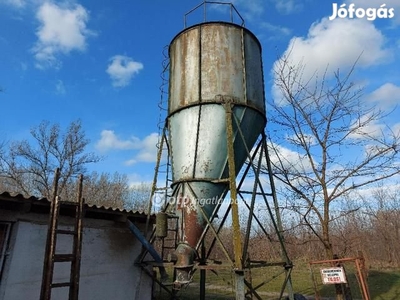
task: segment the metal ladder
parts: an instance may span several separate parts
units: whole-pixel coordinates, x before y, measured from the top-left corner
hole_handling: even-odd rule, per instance
[[[81,260],[82,232],[82,221],[83,215],[84,199],[82,196],[82,184],[83,178],[80,174],[78,188],[77,201],[73,202],[61,201],[57,195],[58,182],[60,174],[59,169],[56,169],[53,190],[53,198],[51,202],[49,223],[44,261],[42,284],[41,289],[40,300],[51,300],[51,292],[53,288],[69,287],[69,300],[77,300],[79,292],[80,264]],[[75,212],[75,217],[74,228],[71,230],[59,229],[58,224],[58,220],[61,204],[72,206]],[[69,281],[63,282],[54,282],[53,279],[54,267],[56,263],[61,263],[64,262],[71,262]],[[69,235],[73,236],[73,240],[72,253],[64,254],[60,254],[56,253],[57,235]]]

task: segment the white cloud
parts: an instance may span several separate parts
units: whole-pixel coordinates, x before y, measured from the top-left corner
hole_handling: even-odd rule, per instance
[[[361,67],[365,68],[371,66],[390,62],[393,58],[393,50],[385,48],[385,38],[381,32],[374,26],[373,22],[359,19],[336,19],[330,22],[327,17],[318,22],[314,23],[310,28],[307,37],[294,37],[290,42],[288,47],[283,56],[288,58],[289,65],[295,67],[300,63],[304,68],[302,75],[302,80],[307,81],[316,74],[323,75],[326,70],[328,77],[333,75],[333,72],[339,69],[342,71],[350,68],[356,61],[359,56],[357,67]],[[281,99],[280,93],[277,87],[273,86],[272,92],[275,100]],[[274,63],[274,71],[279,67],[279,60]]]
[[[303,141],[307,143],[307,145],[315,145],[317,144],[317,140],[315,136],[311,134],[302,134],[300,133],[297,135],[294,134],[290,136],[286,136],[286,140],[290,141],[293,144],[299,145],[303,145]],[[302,136],[301,138],[300,140],[300,136]]]
[[[236,6],[238,7],[239,12],[243,12],[243,16],[246,22],[252,20],[256,17],[261,15],[264,11],[264,6],[265,4],[264,0],[233,0],[232,3]]]
[[[65,86],[62,80],[57,80],[56,85],[56,93],[60,95],[62,95],[66,94],[66,91]]]
[[[384,48],[385,44],[385,39],[383,35],[370,21],[362,20],[337,19],[332,22],[325,18],[320,21],[322,22],[315,23],[310,27],[307,38],[296,37],[291,40],[286,54],[291,51],[290,57],[294,63],[302,61],[306,67],[306,77],[310,76],[316,71],[324,71],[329,64],[329,70],[335,70],[352,66],[357,58],[361,55],[357,66],[364,67],[380,64],[391,60],[393,56],[391,51]]]
[[[33,49],[34,54],[37,61],[37,68],[58,67],[62,64],[57,57],[60,54],[69,54],[72,50],[84,51],[86,47],[86,40],[88,36],[94,34],[86,28],[89,17],[88,13],[84,7],[78,4],[68,7],[49,2],[44,2],[39,8],[36,16],[40,23],[41,23],[36,33],[38,40]]]
[[[155,162],[157,155],[157,145],[159,137],[157,133],[152,133],[142,139],[142,140],[136,137],[132,137],[125,140],[121,139],[116,135],[114,131],[110,130],[103,130],[101,133],[101,137],[95,146],[99,151],[104,152],[114,150],[135,150],[136,153],[132,159],[125,161],[125,165],[132,165],[138,162]]]
[[[273,164],[278,165],[280,164],[279,159],[281,159],[281,162],[286,169],[296,170],[299,172],[306,172],[312,169],[310,162],[307,156],[274,143],[273,149],[269,150],[270,159]]]
[[[125,162],[126,165],[132,165],[138,162],[156,162],[157,156],[157,152],[158,148],[156,146],[158,142],[159,137],[157,133],[152,133],[144,138],[140,143],[140,147],[139,152],[134,158]]]
[[[367,101],[375,102],[378,106],[384,109],[385,108],[390,108],[396,105],[400,105],[400,87],[395,85],[391,83],[385,83],[385,84],[381,86],[366,97]]]
[[[106,72],[109,74],[112,81],[112,85],[115,87],[124,87],[130,84],[130,82],[135,74],[139,73],[143,68],[143,64],[135,61],[131,58],[127,56],[120,55],[116,55],[110,59],[111,63],[108,66]]]
[[[378,122],[378,120],[369,121],[370,115],[363,115],[358,122],[357,119],[351,129],[352,130],[356,129],[353,133],[348,136],[348,138],[355,139],[365,139],[365,136],[375,137],[379,137],[382,136],[385,125],[381,123]],[[359,125],[362,124],[365,123],[365,125]]]
[[[289,14],[298,12],[302,10],[303,8],[303,3],[299,0],[273,0],[273,2],[275,5],[276,10],[282,14]]]
[[[23,0],[4,0],[0,1],[1,2],[2,2],[8,5],[12,6],[16,8],[23,8],[26,4],[27,3]]]
[[[292,30],[286,27],[274,25],[270,23],[266,22],[263,22],[259,24],[262,29],[265,29],[271,33],[271,35],[275,38],[285,37],[291,34],[292,32]]]
[[[152,180],[147,176],[144,176],[143,173],[139,174],[140,173],[129,173],[131,174],[127,174],[129,185],[131,188],[140,187],[141,185],[145,185],[152,184]]]
[[[400,123],[397,123],[393,125],[391,129],[394,135],[396,136],[400,136]]]
[[[118,138],[114,131],[110,130],[103,130],[101,133],[101,138],[96,144],[96,148],[100,151],[105,152],[111,150],[120,150],[139,149],[140,139],[136,137],[132,137],[131,139],[126,140],[122,140]]]

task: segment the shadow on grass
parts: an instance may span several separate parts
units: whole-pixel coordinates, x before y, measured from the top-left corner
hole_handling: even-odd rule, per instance
[[[371,296],[371,300],[400,300],[400,271],[369,270],[367,283]],[[228,273],[217,276],[211,274],[207,277],[209,282],[206,285],[206,300],[225,300],[236,299],[234,291],[233,279]],[[292,275],[295,292],[306,295],[311,299],[314,295],[314,291],[311,279],[307,270],[301,268],[294,271]],[[180,300],[195,300],[200,299],[200,291],[198,282],[194,282],[180,291],[176,298]],[[358,281],[354,273],[348,270],[347,278],[350,284],[353,300],[361,300],[362,298]],[[334,299],[335,295],[335,290],[334,285],[325,285],[319,284],[319,290],[320,296],[326,299]],[[271,295],[278,293],[280,285],[270,285],[260,291],[263,299],[277,299]],[[157,287],[155,289],[155,300],[167,300],[171,299],[168,293]],[[254,277],[258,277],[261,275],[254,272]]]
[[[400,299],[400,272],[388,271],[382,271],[370,270],[368,276],[368,284],[372,300],[396,300]]]
[[[200,299],[199,285],[193,284],[182,290],[177,294],[175,298],[171,297],[168,293],[162,290],[160,291],[156,291],[154,299],[157,300],[168,300],[172,299],[187,300],[195,300]],[[214,291],[206,290],[206,294],[205,299],[208,300],[234,300],[236,299],[234,294],[230,292],[230,289],[224,290]]]
[[[367,284],[370,292],[371,300],[400,300],[400,272],[396,271],[386,271],[370,270],[368,274]],[[347,277],[351,290],[351,294],[354,300],[362,299],[360,288],[357,278],[354,274],[348,274]],[[325,285],[320,288],[320,292],[321,296],[326,297],[331,297],[335,295],[335,290],[334,285]]]

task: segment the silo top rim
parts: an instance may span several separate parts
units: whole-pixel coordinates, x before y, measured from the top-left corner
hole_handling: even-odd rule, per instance
[[[216,5],[226,5],[230,6],[230,17],[231,23],[236,23],[232,21],[234,20],[233,19],[234,13],[241,21],[241,26],[245,27],[244,26],[245,22],[243,18],[236,8],[233,4],[233,3],[217,1],[211,1],[203,0],[203,2],[192,9],[184,15],[184,28],[187,28],[187,17],[195,11],[199,9],[201,7],[203,7],[204,11],[203,18],[204,18],[203,22],[207,22],[211,20],[207,20],[207,8],[207,4]]]
[[[253,33],[248,29],[235,23],[220,21],[210,21],[208,22],[204,22],[196,24],[186,28],[181,31],[176,35],[174,37],[171,41],[169,47],[169,52],[171,46],[178,37],[185,32],[194,29],[194,28],[203,26],[219,24],[219,25],[236,27],[241,29],[245,31],[252,36],[257,43],[260,49],[261,52],[262,48],[261,44],[255,34]]]

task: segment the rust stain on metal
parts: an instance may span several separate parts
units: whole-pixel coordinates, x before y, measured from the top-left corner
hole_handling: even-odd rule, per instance
[[[202,171],[206,173],[207,172],[211,171],[212,170],[210,166],[212,165],[212,163],[210,159],[208,160],[203,162],[202,166],[201,167]]]
[[[176,204],[177,214],[180,215],[181,221],[181,226],[180,230],[181,242],[187,243],[189,245],[194,248],[198,241],[199,236],[201,236],[204,226],[204,222],[202,217],[198,209],[197,200],[187,195],[184,195],[181,193],[178,198]]]
[[[179,244],[174,254],[175,254],[176,258],[177,258],[177,262],[175,265],[176,268],[183,268],[190,267],[194,265],[194,250],[190,247],[189,246],[184,244]]]
[[[188,167],[190,166],[183,166],[181,170],[182,175],[183,174],[185,174],[189,173],[190,168]]]
[[[180,88],[181,86],[180,93],[180,97],[179,102],[180,100],[180,106],[184,106],[185,104],[185,98],[186,78],[185,73],[186,67],[187,47],[187,36],[188,35],[184,34],[181,39],[180,43],[179,43],[181,50],[181,60],[182,58],[181,67],[181,83]]]
[[[195,210],[185,214],[184,227],[185,225],[185,232],[184,236],[187,243],[193,247],[195,247],[197,243],[198,239],[198,238],[201,234],[203,230],[203,225],[199,223],[199,216],[197,210]]]

